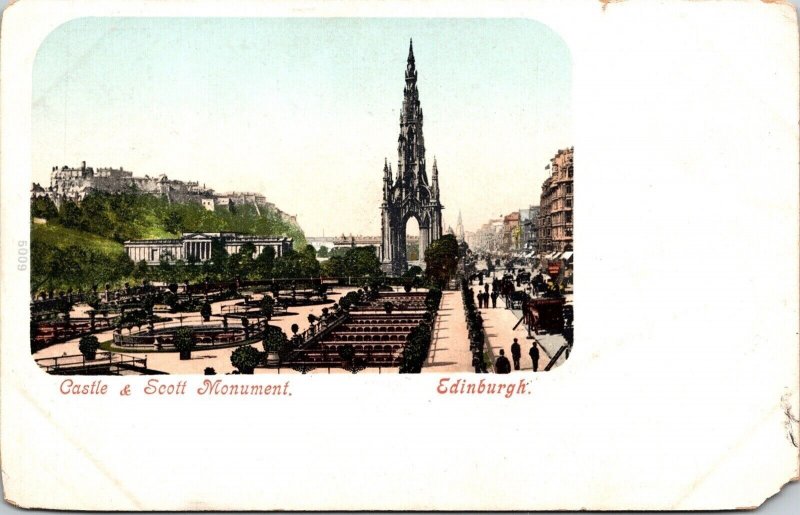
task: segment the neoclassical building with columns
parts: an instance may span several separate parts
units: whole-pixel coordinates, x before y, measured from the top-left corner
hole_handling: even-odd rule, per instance
[[[174,262],[178,260],[204,262],[211,259],[212,242],[216,240],[220,241],[229,255],[237,253],[245,243],[251,243],[255,249],[253,257],[259,256],[266,248],[274,248],[276,258],[283,255],[293,247],[292,238],[245,235],[237,233],[222,232],[220,233],[185,233],[178,239],[161,239],[129,240],[124,242],[124,248],[131,260],[135,262],[145,261],[149,265],[157,265],[163,259],[169,262]]]

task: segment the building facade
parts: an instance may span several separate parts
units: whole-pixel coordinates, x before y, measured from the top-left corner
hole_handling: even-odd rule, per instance
[[[176,239],[161,239],[129,240],[124,242],[124,249],[132,261],[137,262],[144,261],[149,265],[158,265],[162,259],[172,263],[181,260],[185,262],[205,262],[211,259],[213,242],[217,241],[221,243],[227,253],[231,255],[239,252],[243,245],[249,243],[253,245],[255,249],[253,256],[255,258],[268,248],[274,248],[276,258],[283,255],[293,247],[292,238],[245,235],[234,233],[187,233]]]
[[[406,245],[406,224],[411,217],[416,218],[419,228],[419,243],[418,252],[420,261],[424,261],[425,250],[431,243],[442,236],[441,204],[439,198],[438,170],[435,158],[432,167],[432,177],[429,183],[426,171],[426,161],[423,131],[423,114],[420,104],[412,42],[409,48],[405,78],[404,98],[400,116],[400,134],[398,140],[398,161],[396,174],[394,178],[389,163],[385,160],[383,175],[382,227],[380,255],[384,270],[394,275],[400,275],[408,269],[408,259]]]
[[[536,243],[539,212],[539,206],[530,206],[520,210],[520,220],[522,232],[521,239],[521,244],[523,250],[530,251],[536,251]]]
[[[521,235],[521,228],[520,215],[519,211],[515,211],[503,217],[503,240],[501,248],[504,252],[512,252],[520,249]]]
[[[542,183],[537,233],[537,253],[543,256],[572,251],[573,233],[573,193],[574,169],[573,162],[574,146],[558,151],[549,164],[550,176]]]

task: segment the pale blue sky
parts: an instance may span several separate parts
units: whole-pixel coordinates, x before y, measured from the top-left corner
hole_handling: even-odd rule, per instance
[[[494,216],[537,202],[547,163],[557,149],[572,145],[570,54],[560,37],[544,25],[528,20],[454,19],[382,19],[82,18],[56,28],[43,43],[35,60],[33,87],[33,181],[48,183],[51,166],[86,162],[93,166],[123,166],[141,175],[166,173],[171,179],[198,180],[217,190],[259,190],[283,209],[297,215],[307,234],[355,233],[379,234],[383,157],[396,164],[396,144],[409,38],[413,36],[429,164],[437,155],[445,223],[454,225],[460,208],[468,231]]]

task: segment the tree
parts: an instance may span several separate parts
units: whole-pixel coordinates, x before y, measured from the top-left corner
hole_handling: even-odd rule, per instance
[[[46,197],[37,197],[31,200],[31,217],[43,218],[47,220],[51,220],[57,218],[58,214],[58,210],[53,202],[49,197],[45,196]]]
[[[386,301],[388,302],[384,302],[383,306],[386,313],[387,314],[391,314],[394,308],[394,306],[392,302]]]
[[[302,252],[297,252],[292,250],[288,251],[283,255],[275,259],[272,272],[273,277],[278,278],[315,278],[320,276],[320,264],[316,259],[316,255],[312,246],[308,245]]]
[[[254,374],[254,368],[259,364],[261,357],[261,353],[254,347],[247,345],[238,347],[231,355],[230,359],[233,366],[238,369],[239,373],[244,374]]]
[[[325,246],[323,244],[317,252],[317,257],[322,258],[327,258],[329,255],[329,249]]]
[[[240,248],[237,254],[239,255],[239,274],[241,277],[248,278],[253,274],[255,267],[255,260],[254,256],[256,252],[256,249],[254,244],[250,242],[245,242]]]
[[[182,226],[183,222],[181,214],[177,211],[169,211],[164,217],[163,222],[163,226],[166,231],[173,234],[180,234],[182,231]]]
[[[94,360],[96,357],[96,353],[99,348],[99,342],[96,336],[92,335],[82,336],[79,342],[79,350],[86,360]]]
[[[227,257],[225,264],[225,269],[223,273],[223,277],[228,279],[233,278],[240,277],[242,273],[242,261],[243,257],[242,254],[236,253]]]
[[[160,281],[169,281],[174,278],[173,269],[168,256],[162,255],[157,268],[157,275]]]
[[[382,276],[380,259],[379,261],[374,247],[369,246],[367,247],[359,247],[348,249],[344,255],[335,255],[325,262],[325,274],[334,277],[355,277],[360,278]]]
[[[144,279],[149,277],[149,267],[144,259],[142,259],[136,264],[133,270],[133,276],[137,279]]]
[[[275,250],[271,247],[267,247],[258,255],[254,261],[254,272],[256,276],[261,279],[267,279],[272,277],[275,258]]]
[[[427,277],[441,288],[445,287],[451,276],[452,278],[457,270],[459,260],[459,250],[458,243],[455,236],[448,234],[431,243],[425,253],[426,270],[425,271]]]
[[[191,359],[191,352],[195,345],[193,338],[191,329],[185,327],[181,327],[175,332],[174,339],[174,344],[176,348],[180,353],[180,360],[186,360]]]
[[[81,211],[73,200],[65,200],[60,207],[58,216],[61,224],[65,227],[78,227],[80,222],[81,215]]]
[[[229,270],[228,266],[229,256],[227,251],[224,245],[220,239],[214,238],[211,242],[211,257],[208,268],[210,272],[220,279],[226,279],[226,275]]]
[[[423,273],[423,272],[422,268],[417,265],[412,265],[403,275],[404,278],[414,278],[418,276]]]

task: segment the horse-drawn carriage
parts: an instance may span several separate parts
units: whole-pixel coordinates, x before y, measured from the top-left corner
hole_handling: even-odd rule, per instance
[[[541,331],[545,331],[548,333],[562,333],[565,325],[565,307],[569,307],[569,317],[571,325],[572,311],[570,306],[565,306],[566,300],[564,297],[555,297],[553,298],[529,298],[525,304],[524,310],[524,319],[527,326],[537,334]]]

